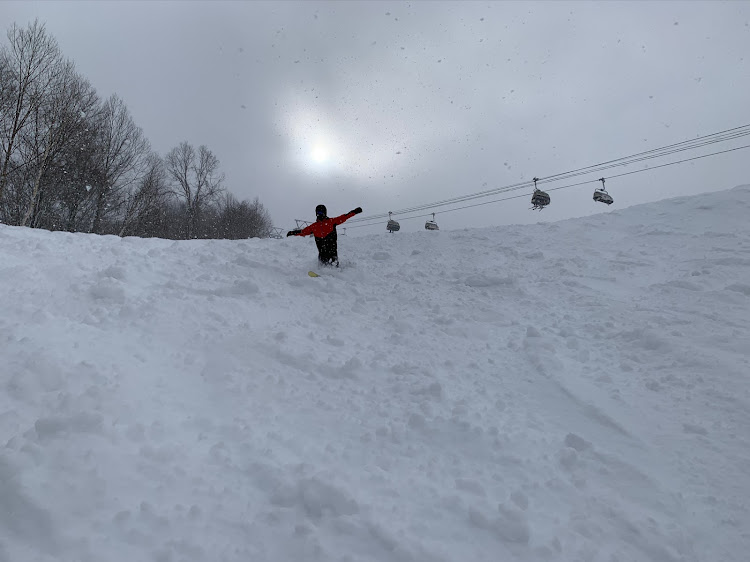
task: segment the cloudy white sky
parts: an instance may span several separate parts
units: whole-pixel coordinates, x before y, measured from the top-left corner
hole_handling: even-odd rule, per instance
[[[5,28],[39,19],[104,98],[115,92],[124,100],[156,150],[163,154],[183,140],[208,146],[220,159],[228,188],[240,198],[260,197],[278,227],[291,228],[296,218],[312,220],[315,204],[325,203],[333,215],[361,205],[367,216],[546,176],[750,123],[750,2],[314,2],[0,2],[0,22]],[[750,181],[749,150],[742,151],[609,181],[607,185],[616,202],[609,209],[591,200],[594,185],[551,192],[552,204],[541,213],[531,212],[525,198],[453,212],[436,209],[441,229],[561,219],[678,195],[729,188]],[[673,157],[677,159],[749,143],[744,139]],[[423,229],[424,219],[402,221],[402,230]],[[384,231],[384,225],[349,230],[349,235]]]

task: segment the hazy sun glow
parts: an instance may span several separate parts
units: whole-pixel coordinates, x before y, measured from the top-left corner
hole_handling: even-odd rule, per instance
[[[318,164],[322,164],[327,162],[331,156],[331,152],[325,145],[321,144],[316,144],[313,148],[310,154],[313,161]]]
[[[388,135],[384,137],[382,131],[383,127],[380,123],[367,125],[345,112],[341,114],[322,111],[317,108],[306,108],[305,98],[296,98],[293,93],[286,104],[289,108],[279,123],[282,127],[281,131],[287,137],[290,159],[302,170],[319,178],[348,176],[371,180],[375,176],[382,178],[387,175],[391,177],[393,165],[405,162],[401,152],[408,141],[404,125],[398,121],[388,121],[387,126]]]

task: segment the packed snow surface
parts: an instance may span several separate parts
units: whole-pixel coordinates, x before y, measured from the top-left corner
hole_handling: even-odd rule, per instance
[[[307,277],[317,266],[313,240],[173,241],[47,232],[0,225],[0,561],[178,562],[191,561],[747,561],[750,544],[750,185],[719,193],[676,199],[559,223],[447,231],[339,237],[342,268]]]

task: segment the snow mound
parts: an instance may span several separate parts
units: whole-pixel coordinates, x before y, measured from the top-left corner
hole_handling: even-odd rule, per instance
[[[554,224],[340,238],[341,269],[307,277],[316,262],[314,242],[306,239],[180,242],[45,232],[0,226],[0,351],[0,561],[376,561],[744,561],[750,548],[750,261],[750,185],[727,191],[677,199]]]

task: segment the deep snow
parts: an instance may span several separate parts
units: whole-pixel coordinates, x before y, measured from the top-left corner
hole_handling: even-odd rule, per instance
[[[343,268],[310,279],[306,272],[317,265],[311,239],[173,242],[0,228],[0,561],[460,561],[745,561],[750,542],[750,185],[728,191],[677,199],[559,223],[466,230],[339,237]]]

